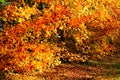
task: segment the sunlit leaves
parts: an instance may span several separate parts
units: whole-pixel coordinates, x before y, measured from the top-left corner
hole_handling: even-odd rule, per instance
[[[31,15],[33,15],[37,14],[37,11],[35,7],[34,6],[32,7],[26,6],[22,7],[18,5],[17,7],[16,4],[18,3],[11,3],[11,4],[5,7],[3,11],[2,11],[0,15],[1,15],[4,21],[8,21],[15,20],[16,21],[17,19],[18,22],[22,22],[31,18]]]
[[[111,53],[114,52],[115,49],[113,44],[118,34],[119,27],[120,23],[118,18],[119,16],[119,11],[117,3],[113,0],[108,0],[110,1],[104,0],[101,1],[97,0],[56,0],[52,1],[48,0],[35,0],[36,3],[32,6],[31,7],[26,4],[24,6],[18,5],[17,4],[19,3],[14,3],[14,2],[7,6],[6,6],[2,12],[0,12],[0,18],[6,23],[3,27],[3,32],[0,33],[0,64],[1,62],[0,70],[3,70],[8,71],[12,70],[16,72],[22,72],[20,73],[31,71],[39,71],[41,72],[47,69],[55,66],[60,64],[60,56],[63,60],[74,61],[85,61],[88,59],[93,59],[102,58],[102,57]],[[14,21],[19,23],[15,24]]]

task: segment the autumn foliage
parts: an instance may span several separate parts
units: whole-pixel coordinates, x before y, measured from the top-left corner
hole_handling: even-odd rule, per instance
[[[100,59],[104,56],[109,54],[114,53],[115,49],[114,43],[119,33],[120,29],[120,18],[120,12],[119,7],[118,0],[63,0],[33,0],[33,2],[32,6],[27,2],[20,3],[16,2],[12,2],[3,9],[0,13],[0,17],[4,22],[3,31],[0,32],[0,70],[19,72],[21,73],[31,71],[41,71],[41,72],[47,69],[52,68],[55,66],[60,64],[60,59],[64,60],[73,61],[83,61],[83,62],[89,59]]]

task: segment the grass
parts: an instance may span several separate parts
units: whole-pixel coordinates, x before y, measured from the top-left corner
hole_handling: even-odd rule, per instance
[[[101,76],[106,79],[109,80],[120,80],[120,64],[111,62],[104,62],[98,61],[90,60],[84,63],[88,66],[99,66],[108,71],[106,72],[108,73],[103,73]]]

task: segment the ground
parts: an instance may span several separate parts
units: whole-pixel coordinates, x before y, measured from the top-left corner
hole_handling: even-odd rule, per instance
[[[57,67],[51,72],[47,72],[41,75],[44,76],[46,79],[51,80],[119,80],[120,78],[120,55],[118,54],[115,55],[111,57],[112,56],[108,56],[105,60],[98,61],[94,61],[92,60],[85,63],[77,63],[79,64],[71,63],[61,64],[61,65]]]
[[[80,62],[76,63],[63,63],[51,70],[40,74],[39,72],[33,73],[17,74],[17,73],[15,74],[11,73],[4,79],[2,80],[120,80],[120,54],[117,53],[112,56],[108,56],[103,58],[103,60],[96,61],[92,60],[90,60],[84,63]]]

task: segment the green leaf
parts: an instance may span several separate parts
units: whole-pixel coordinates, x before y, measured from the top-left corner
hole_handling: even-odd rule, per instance
[[[5,1],[4,0],[0,0],[1,3],[5,3]]]

